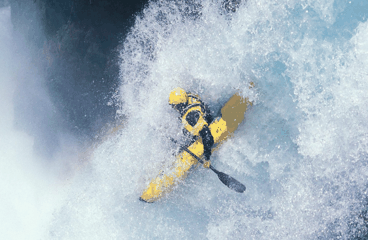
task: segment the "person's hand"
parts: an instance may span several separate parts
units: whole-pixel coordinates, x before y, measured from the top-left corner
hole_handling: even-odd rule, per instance
[[[206,161],[210,161],[211,153],[204,153],[204,157]]]

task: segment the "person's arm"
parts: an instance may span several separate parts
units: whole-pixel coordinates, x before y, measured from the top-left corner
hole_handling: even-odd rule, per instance
[[[214,145],[214,140],[209,128],[207,127],[209,126],[204,126],[202,130],[199,133],[202,138],[202,140],[204,147],[204,156],[207,161],[211,160],[210,159],[212,146]]]
[[[213,118],[211,114],[211,112],[208,105],[204,105],[204,117],[206,121],[210,126],[211,122],[212,124]]]
[[[208,127],[206,124],[201,131],[199,133],[202,138],[202,140],[204,147],[204,156],[207,161],[210,159],[212,146],[214,145],[214,140],[209,128]],[[201,115],[199,111],[192,111],[187,115],[186,120],[191,126],[195,126],[197,123]]]

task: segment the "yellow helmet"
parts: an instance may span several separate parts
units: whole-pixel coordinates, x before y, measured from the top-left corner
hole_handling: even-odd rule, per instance
[[[169,98],[169,104],[175,105],[183,103],[186,103],[188,101],[188,97],[187,94],[184,89],[183,89],[179,87],[171,91]]]

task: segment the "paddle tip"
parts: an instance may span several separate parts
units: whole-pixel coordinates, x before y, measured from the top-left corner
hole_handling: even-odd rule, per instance
[[[244,186],[237,186],[233,188],[232,189],[239,193],[244,193],[246,189],[247,188],[243,185]]]

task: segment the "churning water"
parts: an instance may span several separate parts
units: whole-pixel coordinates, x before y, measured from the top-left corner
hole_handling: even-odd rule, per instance
[[[368,4],[365,0],[282,0],[278,1],[252,0],[241,2],[235,11],[226,10],[221,1],[152,1],[137,18],[134,26],[125,40],[121,51],[120,90],[115,102],[122,107],[118,113],[123,127],[103,139],[89,154],[89,159],[68,184],[68,194],[61,207],[56,210],[47,230],[51,239],[355,239],[367,235],[366,220],[368,161],[368,26],[367,20]],[[191,175],[167,197],[153,204],[142,203],[138,199],[150,180],[163,168],[173,161],[173,151],[176,147],[168,138],[180,139],[181,129],[177,113],[167,104],[169,92],[176,86],[198,93],[216,115],[221,107],[232,94],[239,91],[254,102],[234,136],[212,155],[212,163],[219,170],[229,174],[248,186],[245,194],[239,194],[225,187],[213,173],[201,167],[193,170]],[[255,82],[255,88],[248,90],[249,82]]]

